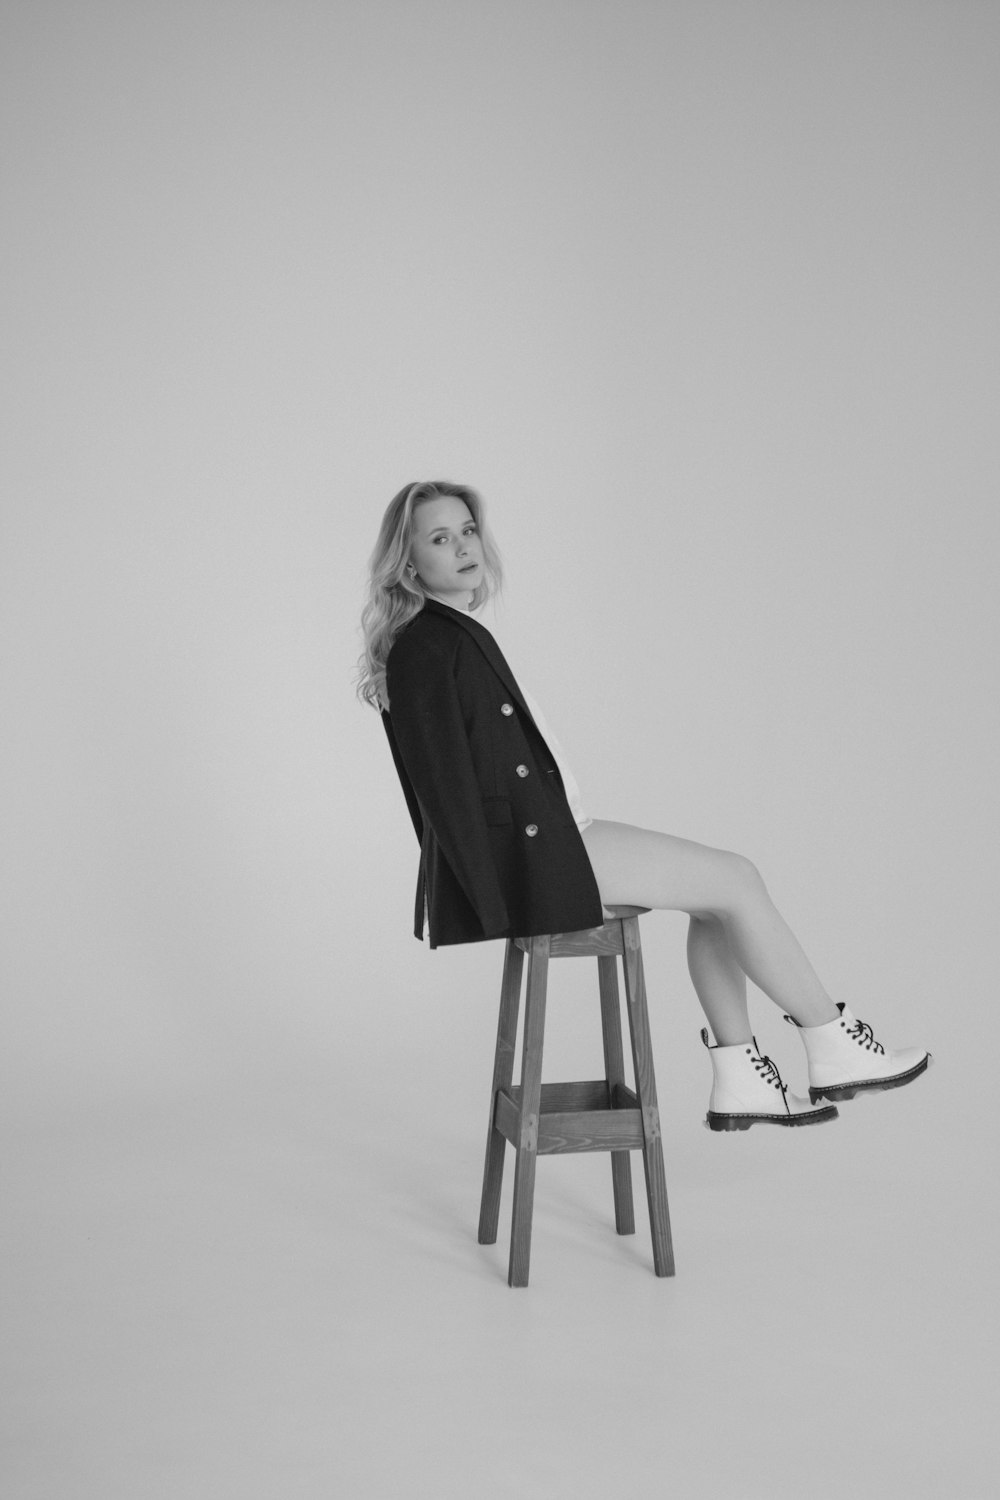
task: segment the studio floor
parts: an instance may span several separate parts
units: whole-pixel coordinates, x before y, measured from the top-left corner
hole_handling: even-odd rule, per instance
[[[289,1500],[478,1497],[597,1497],[611,1493],[770,1500],[796,1496],[984,1500],[997,1494],[995,1272],[973,1172],[957,1173],[938,1146],[943,1070],[937,1064],[919,1086],[846,1106],[835,1126],[717,1137],[704,1130],[687,1099],[662,1098],[677,1268],[674,1280],[653,1277],[640,1159],[633,1156],[638,1233],[615,1236],[606,1156],[542,1159],[538,1171],[530,1287],[512,1292],[505,1283],[512,1164],[509,1152],[500,1239],[492,1248],[475,1242],[486,1103],[471,1079],[440,1109],[432,1086],[416,1088],[402,1051],[388,1047],[377,1087],[342,1060],[315,1074],[252,1080],[204,1096],[107,1110],[72,1110],[8,1130],[6,1178],[5,1500]]]

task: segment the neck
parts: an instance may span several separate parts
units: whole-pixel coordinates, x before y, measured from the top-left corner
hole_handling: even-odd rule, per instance
[[[451,608],[465,613],[470,610],[473,596],[472,592],[455,595],[448,597],[428,591],[426,596]]]

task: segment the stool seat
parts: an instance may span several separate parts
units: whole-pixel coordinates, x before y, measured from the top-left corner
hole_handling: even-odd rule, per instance
[[[624,953],[621,922],[648,913],[649,908],[628,906],[604,907],[609,916],[608,920],[599,927],[567,933],[549,935],[549,957],[619,955]],[[530,953],[531,938],[515,938],[516,945],[525,953]]]
[[[675,1274],[638,923],[648,907],[620,906],[606,908],[607,919],[601,926],[581,931],[511,939],[506,946],[479,1230],[479,1243],[495,1244],[506,1143],[515,1147],[516,1161],[508,1283],[524,1287],[528,1281],[535,1167],[537,1155],[589,1151],[611,1152],[616,1228],[621,1235],[635,1231],[628,1151],[642,1150],[656,1275]],[[552,957],[587,956],[597,958],[606,1077],[590,1081],[541,1083],[548,961]],[[617,972],[617,958],[623,963],[635,1088],[626,1085]],[[520,1084],[512,1083],[524,954],[529,957]]]

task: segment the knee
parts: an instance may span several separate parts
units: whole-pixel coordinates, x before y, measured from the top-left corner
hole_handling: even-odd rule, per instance
[[[727,883],[733,904],[738,907],[750,903],[756,903],[763,899],[769,899],[766,886],[758,868],[751,860],[740,854],[728,852],[725,854]]]

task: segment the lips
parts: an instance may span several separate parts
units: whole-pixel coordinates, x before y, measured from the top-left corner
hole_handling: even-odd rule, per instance
[[[478,568],[478,563],[473,562],[473,563],[466,565],[459,569],[459,573],[466,573],[474,570]]]

